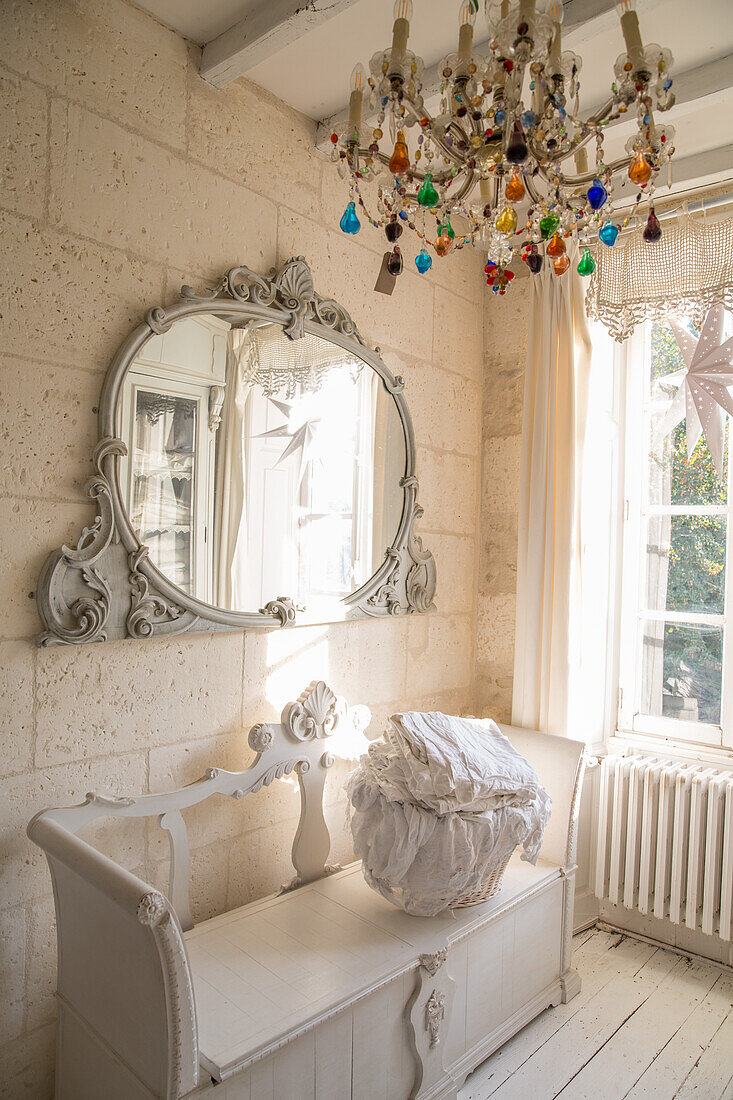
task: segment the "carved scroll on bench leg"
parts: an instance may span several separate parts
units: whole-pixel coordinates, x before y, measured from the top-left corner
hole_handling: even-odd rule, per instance
[[[447,956],[447,948],[433,954],[420,956],[415,990],[406,1008],[410,1034],[416,1065],[415,1079],[409,1100],[418,1100],[429,1093],[436,1084],[447,1077],[444,1055],[455,988],[455,983],[448,973],[445,963]]]

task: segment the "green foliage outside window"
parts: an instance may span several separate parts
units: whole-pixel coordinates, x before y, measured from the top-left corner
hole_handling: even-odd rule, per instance
[[[721,516],[682,515],[670,517],[669,546],[656,548],[657,552],[668,553],[666,600],[658,609],[721,614],[724,610],[726,535],[726,519]],[[664,694],[685,695],[697,699],[699,719],[704,722],[720,722],[723,632],[719,627],[666,623],[664,633]],[[727,500],[727,486],[718,477],[704,438],[699,441],[689,461],[687,455],[686,424],[683,419],[660,448],[661,453],[651,455],[651,463],[665,463],[669,472],[665,502],[674,505],[724,505]],[[664,386],[664,377],[684,367],[684,361],[672,331],[668,326],[654,323],[651,336],[651,381],[653,394],[672,394],[673,388]]]

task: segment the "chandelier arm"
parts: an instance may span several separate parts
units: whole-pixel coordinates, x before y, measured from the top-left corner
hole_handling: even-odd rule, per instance
[[[430,124],[428,128],[431,141],[438,146],[441,152],[446,159],[458,165],[462,165],[462,159],[459,153],[446,143],[434,133],[432,128],[434,121],[433,117],[424,109],[422,113],[418,112],[415,106],[408,96],[404,95],[402,101],[409,109],[413,118],[419,123],[421,118],[427,118]]]

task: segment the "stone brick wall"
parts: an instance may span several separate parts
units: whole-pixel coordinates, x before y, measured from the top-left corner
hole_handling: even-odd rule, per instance
[[[197,76],[198,50],[121,0],[9,0],[0,6],[0,134],[3,150],[0,213],[3,235],[0,380],[0,528],[4,535],[0,588],[0,925],[0,1096],[48,1100],[53,1090],[55,943],[50,885],[44,859],[24,835],[28,818],[45,806],[80,801],[88,790],[128,793],[171,788],[199,777],[210,763],[238,769],[249,761],[245,732],[254,721],[271,718],[314,677],[326,677],[342,695],[373,707],[376,731],[392,708],[472,709],[476,629],[483,339],[482,256],[471,251],[435,264],[427,277],[417,276],[410,257],[392,298],[372,293],[384,240],[367,226],[355,241],[337,230],[346,197],[330,165],[313,151],[314,125],[245,80],[217,93]],[[150,305],[173,301],[183,281],[201,286],[238,262],[264,272],[297,253],[310,259],[319,291],[340,299],[395,372],[404,374],[417,437],[424,540],[438,559],[437,615],[299,629],[266,635],[235,633],[39,650],[33,643],[39,626],[31,593],[44,557],[63,542],[75,539],[92,514],[82,493],[96,432],[95,407],[105,370],[117,345]],[[277,888],[290,874],[288,855],[299,802],[294,786],[282,783],[249,799],[191,815],[195,916],[200,919]],[[488,481],[483,503],[481,679],[500,701],[510,658],[512,510],[500,478],[515,475],[518,422],[497,407],[506,401],[502,379],[514,371],[511,295],[496,315],[492,297],[485,420],[493,443],[483,457]],[[156,828],[102,826],[92,837],[105,851],[156,884],[165,886],[166,841]],[[340,787],[345,772],[334,769],[328,802],[336,860],[350,858]],[[494,633],[496,621],[507,624],[505,640]]]
[[[520,277],[506,296],[487,294],[484,307],[484,371],[482,437],[482,462],[479,540],[479,567],[476,660],[476,713],[488,714],[500,721],[511,721],[514,646],[518,510],[524,376],[528,334],[526,278]]]

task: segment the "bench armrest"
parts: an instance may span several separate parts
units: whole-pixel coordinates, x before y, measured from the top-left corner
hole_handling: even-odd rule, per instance
[[[585,744],[571,739],[502,724],[500,728],[514,746],[535,768],[540,781],[552,798],[552,814],[544,834],[541,856],[565,868],[575,867],[577,847],[577,825],[583,776],[586,762]]]
[[[74,1035],[74,1042],[65,1047],[94,1050],[94,1062],[122,1087],[125,1083],[130,1096],[137,1095],[140,1081],[157,1098],[177,1100],[196,1088],[198,1077],[197,1031],[191,977],[180,926],[166,897],[42,813],[28,825],[28,836],[46,852],[52,878],[57,920],[58,956],[58,991],[62,1022]],[[74,1079],[75,1066],[59,1066],[60,1081]]]

